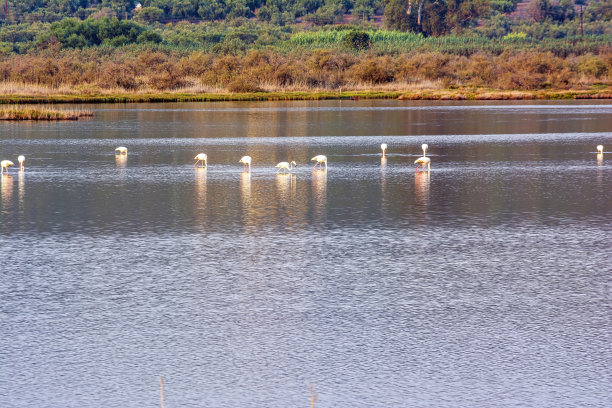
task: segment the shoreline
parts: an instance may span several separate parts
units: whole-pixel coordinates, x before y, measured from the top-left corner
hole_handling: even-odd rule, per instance
[[[475,88],[461,89],[437,89],[410,91],[310,91],[235,93],[176,93],[170,92],[148,93],[80,94],[69,95],[63,94],[41,96],[37,95],[0,95],[0,105],[17,104],[92,103],[152,103],[175,102],[210,102],[233,101],[288,101],[311,100],[348,100],[371,99],[424,100],[454,101],[477,100],[538,100],[581,99],[612,99],[612,89],[607,88],[599,90],[550,90],[524,91],[507,91]]]

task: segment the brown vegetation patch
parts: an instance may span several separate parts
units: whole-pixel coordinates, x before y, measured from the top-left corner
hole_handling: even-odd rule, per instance
[[[449,91],[447,96],[436,93],[435,98],[468,99],[480,97],[465,89],[480,88],[531,93],[544,90],[592,90],[595,85],[600,93],[612,83],[612,48],[603,48],[598,53],[578,56],[559,57],[549,52],[531,51],[506,51],[498,55],[482,52],[464,56],[432,52],[407,52],[402,54],[381,56],[372,51],[359,54],[319,50],[308,53],[285,54],[272,50],[252,50],[241,56],[231,55],[219,55],[197,51],[181,54],[174,52],[146,51],[137,55],[121,50],[105,51],[93,49],[60,52],[56,55],[8,55],[0,61],[0,94],[5,96],[86,95],[184,93],[214,93],[293,92],[297,91],[312,92],[373,90],[396,91],[433,90],[445,88]],[[419,91],[419,98],[428,98],[427,92]],[[517,97],[512,92],[495,97]]]
[[[93,116],[93,111],[89,110],[61,110],[37,106],[33,107],[19,106],[5,106],[0,108],[0,120],[76,120],[82,117],[89,117]]]

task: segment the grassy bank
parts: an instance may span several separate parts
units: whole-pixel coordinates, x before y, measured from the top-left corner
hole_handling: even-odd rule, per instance
[[[612,99],[612,89],[590,90],[559,90],[513,91],[471,88],[464,89],[428,89],[404,91],[399,90],[391,91],[369,90],[359,91],[316,91],[229,93],[173,93],[173,92],[133,94],[125,93],[86,95],[73,94],[69,95],[58,94],[41,96],[7,95],[0,96],[0,104],[97,103],[142,103],[165,102],[204,102],[227,101],[280,101],[303,100],[325,100],[388,99],[411,100],[529,100],[540,99],[544,100],[561,99]],[[92,116],[91,111],[71,111],[30,108],[0,108],[0,119],[31,119],[35,120],[74,119],[85,116]]]
[[[71,120],[77,120],[83,117],[89,117],[93,116],[93,112],[90,110],[62,110],[45,107],[19,106],[5,106],[0,108],[0,120]]]

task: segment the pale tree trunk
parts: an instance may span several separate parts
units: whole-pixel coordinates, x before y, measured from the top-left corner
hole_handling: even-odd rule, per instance
[[[417,21],[419,27],[421,26],[421,22],[422,10],[424,2],[424,0],[420,2],[418,10]]]
[[[418,2],[417,22],[417,23],[420,27],[421,25],[421,23],[422,11],[425,0],[421,0],[419,1]],[[406,11],[408,15],[411,15],[412,4],[412,0],[409,0],[408,7],[407,11]]]

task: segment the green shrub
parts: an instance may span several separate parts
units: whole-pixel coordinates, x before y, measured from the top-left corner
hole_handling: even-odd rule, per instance
[[[507,34],[503,38],[503,40],[508,41],[523,41],[527,39],[527,34],[523,32],[515,32]]]
[[[580,61],[577,67],[579,72],[589,75],[591,75],[598,79],[604,76],[607,72],[611,70],[604,60],[603,60],[598,56],[584,56]]]
[[[162,39],[161,35],[153,31],[148,30],[150,31],[145,31],[140,34],[137,38],[137,42],[141,44],[144,43],[161,43]]]
[[[345,35],[343,43],[346,48],[357,50],[362,50],[370,48],[370,37],[367,32],[359,31],[350,31]]]

